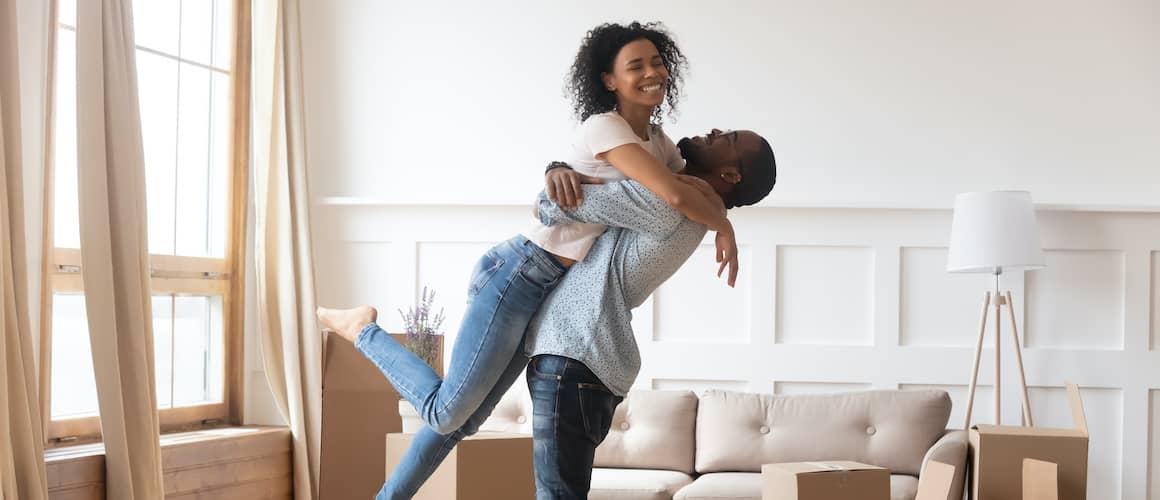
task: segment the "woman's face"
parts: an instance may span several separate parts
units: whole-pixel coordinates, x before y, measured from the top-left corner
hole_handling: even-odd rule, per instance
[[[646,39],[638,39],[622,47],[613,61],[611,72],[601,74],[606,88],[614,92],[617,96],[618,106],[622,109],[629,106],[652,107],[659,106],[665,98],[669,74],[662,58],[654,44]]]

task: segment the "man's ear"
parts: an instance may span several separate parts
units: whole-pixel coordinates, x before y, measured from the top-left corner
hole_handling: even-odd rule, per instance
[[[718,173],[721,179],[730,184],[736,185],[741,182],[742,178],[740,170],[736,166],[722,167]]]

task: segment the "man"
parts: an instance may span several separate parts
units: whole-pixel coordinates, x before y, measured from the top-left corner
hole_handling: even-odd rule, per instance
[[[533,430],[537,499],[587,499],[595,449],[608,433],[616,406],[623,400],[639,372],[640,356],[630,324],[631,310],[639,305],[690,257],[705,236],[706,227],[687,219],[651,191],[631,180],[603,185],[584,185],[582,203],[573,210],[564,210],[541,194],[538,204],[540,219],[546,224],[586,222],[609,225],[583,261],[574,264],[531,322],[525,340],[531,361],[526,372],[533,403]],[[767,141],[751,131],[722,132],[715,129],[709,135],[680,141],[679,146],[686,161],[683,180],[697,187],[708,196],[720,198],[722,209],[753,204],[768,195],[776,179],[775,157]],[[547,175],[576,175],[557,168]]]

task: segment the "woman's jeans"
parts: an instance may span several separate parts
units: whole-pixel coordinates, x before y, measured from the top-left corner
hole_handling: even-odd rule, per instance
[[[533,404],[533,424],[535,481],[538,500],[586,500],[590,489],[595,450],[608,434],[617,407],[624,399],[612,393],[593,372],[580,362],[566,357],[551,355],[539,355],[532,359],[527,369],[527,380]]]
[[[410,498],[433,472],[459,440],[475,433],[528,362],[523,343],[525,331],[532,318],[566,270],[553,256],[520,235],[491,248],[480,260],[473,271],[468,292],[468,306],[452,351],[451,360],[445,378],[441,379],[431,367],[373,323],[364,328],[357,339],[356,347],[381,370],[403,398],[412,404],[426,424],[416,435],[401,462],[378,495],[379,499]]]

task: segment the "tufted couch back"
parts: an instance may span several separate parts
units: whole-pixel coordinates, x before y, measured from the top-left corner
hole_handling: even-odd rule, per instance
[[[694,474],[695,443],[698,397],[690,391],[658,391],[630,391],[627,398],[617,408],[609,433],[596,451],[594,466],[599,467],[671,470]]]
[[[781,396],[710,390],[701,395],[697,416],[695,468],[697,473],[726,472],[760,472],[762,464],[818,460],[851,460],[886,467],[894,473],[918,475],[926,452],[944,432],[951,409],[951,400],[945,392],[936,390],[910,391],[872,391],[837,394]]]

